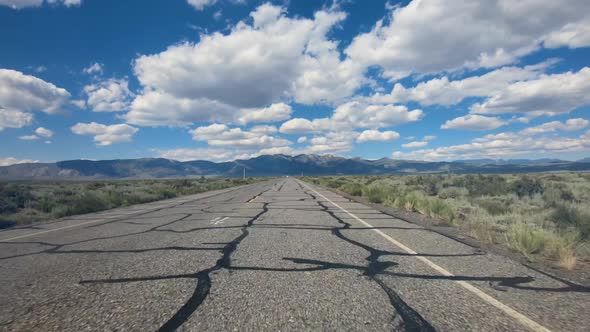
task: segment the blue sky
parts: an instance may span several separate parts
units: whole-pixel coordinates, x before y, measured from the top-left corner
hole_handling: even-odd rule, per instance
[[[181,160],[207,159],[218,161],[275,153],[294,154],[304,153],[333,154],[352,157],[441,160],[484,158],[547,158],[578,159],[590,156],[590,2],[585,0],[527,1],[434,1],[336,1],[172,0],[166,1],[120,0],[0,0],[0,165],[29,161],[163,157]]]

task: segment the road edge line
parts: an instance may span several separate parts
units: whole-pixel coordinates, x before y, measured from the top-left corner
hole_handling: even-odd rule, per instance
[[[0,239],[0,243],[7,243],[14,240],[40,235],[57,231],[85,225],[93,223],[107,222],[119,219],[122,217],[126,217],[131,216],[136,213],[129,213],[128,215],[124,214],[119,216],[114,217],[95,220],[57,228],[38,232],[5,239]],[[221,188],[222,192],[215,192],[210,195],[202,197],[196,199],[182,200],[171,205],[161,207],[155,210],[146,212],[146,213],[150,213],[156,211],[160,209],[165,209],[189,202],[199,201],[199,200],[213,197],[219,195],[238,190],[250,185],[257,184],[258,182],[254,183],[240,186],[222,189]],[[154,201],[130,206],[123,208],[130,208],[138,205],[154,203],[159,201]],[[96,213],[100,213],[110,211],[108,210],[101,211],[97,211]],[[184,197],[181,196],[174,199],[180,199]],[[111,210],[121,208],[121,207],[110,209]],[[193,195],[199,195],[198,193]],[[6,230],[10,232],[10,229]],[[17,230],[18,228],[14,229]]]
[[[549,329],[539,324],[484,292],[475,286],[465,281],[459,280],[452,280],[467,290],[473,293],[484,301],[502,311],[523,325],[534,331],[551,332]],[[322,194],[312,188],[304,182],[300,181],[303,185],[321,197],[353,218],[366,226],[396,246],[410,254],[415,255],[418,253],[416,252],[375,227],[357,216],[348,211]],[[422,256],[413,256],[424,263],[439,273],[445,276],[454,276],[452,273],[428,259]]]

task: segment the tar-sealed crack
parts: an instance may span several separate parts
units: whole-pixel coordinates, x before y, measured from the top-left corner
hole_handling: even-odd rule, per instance
[[[236,227],[241,229],[241,234],[228,243],[221,249],[222,257],[218,259],[214,265],[210,267],[194,273],[175,275],[126,278],[117,279],[95,280],[85,280],[80,282],[81,284],[102,283],[119,283],[134,282],[156,280],[183,279],[196,279],[197,284],[190,298],[184,304],[173,316],[158,329],[158,331],[175,331],[186,322],[205,300],[208,296],[212,286],[211,273],[224,269],[229,269],[231,266],[231,256],[235,252],[239,245],[250,233],[248,229],[253,226],[255,221],[269,211],[268,206],[269,203],[263,203],[261,212],[250,218],[245,225]],[[231,228],[229,227],[205,227],[183,231],[163,230],[158,228],[163,226],[151,230],[178,233],[185,233],[204,229],[221,228]],[[261,195],[268,190],[259,193]],[[209,248],[213,250],[216,248]]]
[[[369,252],[369,256],[366,259],[368,262],[364,270],[364,274],[379,285],[382,290],[386,293],[392,306],[400,316],[402,320],[403,328],[407,331],[435,331],[434,327],[415,310],[411,307],[391,288],[376,276],[388,268],[397,265],[397,263],[391,262],[382,262],[378,259],[387,252],[373,248],[373,247],[351,239],[345,236],[342,231],[350,228],[351,224],[346,222],[339,217],[332,211],[321,201],[316,201],[323,211],[327,213],[343,227],[336,227],[332,228],[332,233],[340,239]]]
[[[263,210],[247,222],[241,229],[241,234],[225,246],[222,251],[223,255],[214,266],[200,271],[195,274],[198,281],[195,290],[189,299],[158,331],[174,331],[183,324],[195,312],[208,296],[212,285],[210,273],[231,267],[231,256],[235,251],[242,240],[246,238],[249,234],[248,228],[252,226],[262,215],[268,212],[268,203],[263,203]]]
[[[16,244],[36,244],[50,247],[39,252],[0,258],[0,260],[39,254],[76,254],[99,253],[109,254],[114,253],[142,253],[155,251],[176,250],[198,251],[205,250],[219,251],[222,255],[213,266],[193,273],[170,275],[97,280],[82,280],[80,284],[103,283],[120,283],[156,280],[191,279],[196,281],[195,289],[190,297],[158,331],[174,331],[183,325],[208,297],[212,287],[211,273],[224,269],[229,270],[257,270],[283,272],[319,271],[330,269],[355,269],[374,282],[385,292],[395,312],[393,318],[400,327],[408,331],[433,331],[434,327],[400,297],[396,291],[387,285],[379,276],[386,275],[401,277],[428,279],[479,281],[499,282],[499,286],[534,291],[565,292],[590,292],[589,288],[574,284],[568,284],[561,288],[552,288],[528,287],[524,285],[535,280],[531,277],[441,276],[406,274],[387,270],[391,267],[398,266],[396,262],[378,261],[382,257],[388,255],[408,255],[402,253],[380,250],[352,239],[342,233],[346,230],[350,231],[369,228],[354,228],[340,217],[314,195],[297,182],[303,192],[314,200],[323,212],[329,214],[339,225],[335,227],[316,228],[308,227],[301,229],[312,229],[320,231],[329,231],[339,239],[368,252],[365,265],[353,265],[298,258],[282,258],[298,264],[307,264],[313,267],[294,269],[231,266],[231,255],[237,250],[240,244],[250,233],[249,228],[256,225],[256,221],[269,211],[269,202],[262,203],[262,211],[251,217],[246,224],[234,226],[222,226],[199,227],[186,230],[176,230],[164,227],[171,226],[192,216],[192,214],[183,214],[171,221],[142,231],[106,237],[102,237],[62,244],[54,244],[42,242],[12,242]],[[241,234],[228,243],[221,243],[215,248],[200,248],[175,246],[144,249],[118,250],[64,250],[65,246],[92,241],[139,235],[152,232],[187,233],[209,229],[240,228]],[[295,225],[281,225],[263,224],[258,227],[281,227],[291,230]],[[260,196],[270,189],[255,196]],[[282,182],[279,191],[284,186]],[[415,254],[427,256],[430,254]],[[277,190],[276,185],[271,189]],[[444,256],[434,254],[430,256]],[[207,207],[198,210],[204,211]]]

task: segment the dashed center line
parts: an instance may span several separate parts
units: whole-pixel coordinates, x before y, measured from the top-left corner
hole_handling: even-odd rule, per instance
[[[211,224],[216,225],[224,223],[225,220],[229,219],[229,217],[223,217],[225,218],[217,217],[212,220],[211,219]]]

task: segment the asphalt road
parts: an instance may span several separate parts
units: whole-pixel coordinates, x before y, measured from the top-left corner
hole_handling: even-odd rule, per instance
[[[506,258],[487,253],[292,178],[285,178],[230,189],[81,216],[27,228],[0,231],[0,331],[73,331],[96,330],[163,331],[184,330],[189,331],[370,330],[509,331],[581,331],[590,328],[590,289],[550,277]]]

